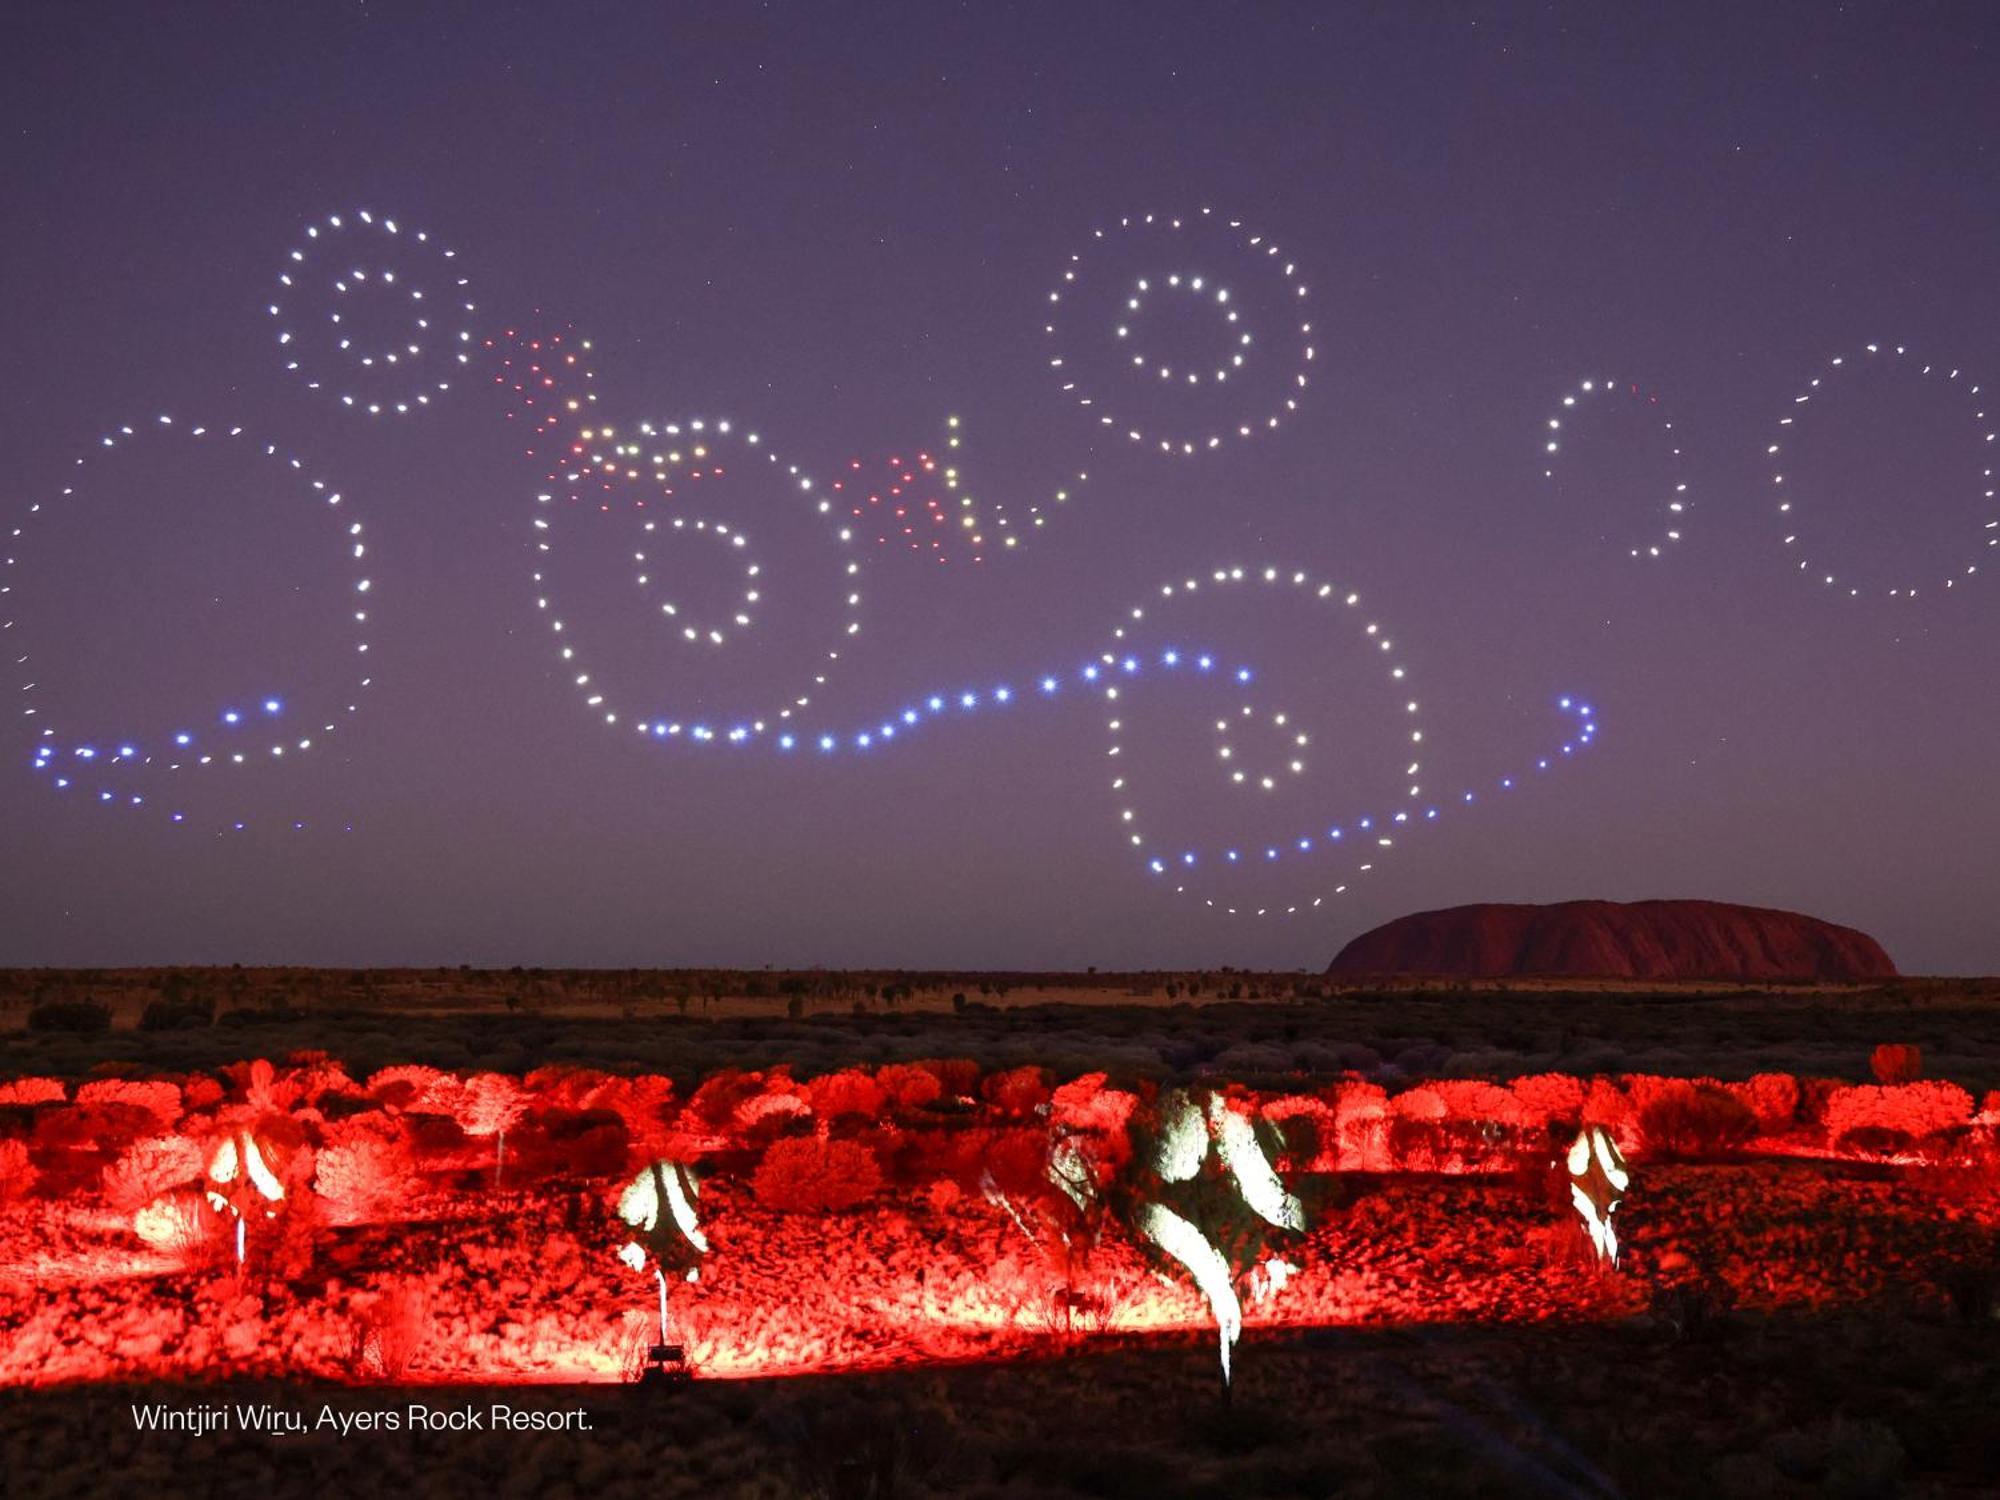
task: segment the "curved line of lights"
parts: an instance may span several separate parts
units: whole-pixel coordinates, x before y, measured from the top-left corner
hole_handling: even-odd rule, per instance
[[[1315,354],[1311,321],[1289,322],[1308,295],[1294,263],[1269,239],[1205,208],[1186,218],[1153,214],[1122,218],[1113,228],[1095,230],[1090,251],[1071,255],[1058,285],[1048,296],[1049,313],[1043,329],[1053,348],[1048,362],[1064,394],[1097,417],[1100,427],[1163,453],[1190,456],[1274,430],[1297,410]],[[1116,353],[1112,364],[1119,376],[1151,391],[1199,392],[1205,400],[1233,403],[1234,416],[1169,431],[1121,413],[1122,401],[1110,393],[1112,372],[1090,370],[1088,358],[1073,352],[1065,322],[1073,310],[1082,318],[1103,314],[1086,336],[1105,339]],[[1191,303],[1216,321],[1222,338],[1213,360],[1177,363],[1150,354],[1144,319],[1161,302],[1172,298]],[[1268,347],[1245,316],[1242,290],[1201,262],[1188,260],[1189,241],[1221,235],[1234,244],[1233,255],[1261,274],[1259,291],[1275,291],[1285,328]],[[1157,241],[1143,270],[1099,272],[1097,261],[1116,256],[1124,241]],[[1288,359],[1278,346],[1296,341],[1296,354]],[[1242,396],[1261,376],[1267,389]]]
[[[1985,547],[2000,547],[2000,505],[1996,505],[1993,451],[1996,443],[1996,429],[1989,424],[1980,384],[1961,379],[1963,372],[1957,368],[1945,368],[1910,357],[1905,347],[1869,343],[1855,364],[1895,365],[1905,361],[1926,381],[1937,374],[1944,385],[1965,395],[1972,407],[1980,445],[1986,455],[1980,463],[1976,485],[1985,515],[1979,529]],[[1788,532],[1782,540],[1790,556],[1797,557],[1796,570],[1820,581],[1822,588],[1844,589],[1849,597],[1862,597],[1863,586],[1853,584],[1804,554],[1797,517],[1809,509],[1809,502],[1801,500],[1782,467],[1774,467],[1772,483],[1779,496],[1777,512]],[[1791,412],[1780,419],[1781,439],[1769,443],[1765,454],[1778,466],[1787,445],[1794,442],[1797,427],[1813,401],[1822,394],[1825,383],[1850,364],[1845,356],[1830,358],[1824,371],[1808,381],[1806,389],[1793,398]],[[1920,591],[1916,585],[1881,587],[1878,583],[1867,591],[1895,598],[1915,599]],[[1950,590],[1979,572],[1977,561],[1944,576],[1941,589]]]
[[[1235,699],[1216,722],[1215,749],[1229,783],[1255,794],[1302,775],[1309,737],[1285,714],[1241,701],[1256,672],[1199,650],[1138,651],[1128,634],[1147,612],[1134,608],[1107,650],[1079,666],[1006,683],[924,694],[859,725],[812,727],[817,693],[861,626],[857,533],[936,557],[981,558],[1047,520],[1043,505],[1027,505],[1020,532],[1003,505],[975,501],[960,470],[961,422],[949,419],[940,458],[891,459],[879,474],[857,461],[827,487],[775,458],[755,434],[701,419],[618,430],[595,421],[588,342],[565,330],[532,335],[511,327],[482,341],[527,453],[552,481],[535,499],[536,599],[574,684],[591,711],[652,741],[749,746],[822,757],[876,751],[933,723],[1075,690],[1100,693],[1113,712],[1111,756],[1121,757],[1120,694],[1142,677],[1181,676],[1227,684]],[[1079,361],[1058,352],[1051,361],[1068,395],[1134,443],[1185,456],[1272,430],[1297,409],[1313,354],[1312,327],[1292,310],[1307,296],[1296,266],[1264,237],[1204,210],[1185,219],[1146,215],[1097,232],[1089,255],[1070,256],[1045,327],[1052,339],[1110,275],[1116,295],[1104,329],[1127,379],[1236,405],[1236,415],[1220,426],[1178,433],[1111,413]],[[626,711],[585,666],[544,571],[564,514],[632,508],[634,577],[678,645],[706,651],[751,628],[768,587],[747,530],[691,503],[709,499],[737,460],[750,460],[796,502],[777,514],[803,514],[838,542],[838,639],[824,650],[808,684],[761,716],[703,718]],[[312,223],[279,277],[283,292],[270,306],[288,368],[353,410],[406,414],[434,403],[473,356],[472,313],[454,252],[366,211]],[[1359,850],[1364,872],[1410,827],[1438,821],[1446,805],[1423,805],[1415,755],[1423,735],[1411,722],[1406,801],[1383,812],[1322,823],[1262,847],[1158,850],[1138,828],[1119,759],[1120,825],[1148,872],[1188,895],[1191,870],[1295,861],[1307,855]],[[59,788],[120,806],[147,802],[116,783],[137,768],[247,763],[246,749],[182,728],[171,745],[63,743],[47,734],[33,762]],[[679,537],[719,543],[737,579],[738,596],[716,620],[696,620],[655,584],[656,546]],[[1217,323],[1223,341],[1205,362],[1161,357],[1147,330],[1150,311],[1175,300]],[[1351,607],[1356,598],[1298,573],[1230,568],[1163,588],[1167,601],[1260,578]],[[360,348],[357,309],[370,296],[402,309],[412,323],[402,342]],[[252,725],[292,714],[276,694],[219,710],[220,730],[247,737]],[[1575,727],[1558,750],[1534,763],[1543,770],[1592,743],[1596,727],[1590,708],[1561,700]],[[1243,733],[1268,727],[1284,744],[1279,764],[1260,767],[1243,748]],[[1103,264],[1136,243],[1166,262],[1126,275]],[[1193,263],[1193,254],[1216,255],[1244,259],[1236,282]],[[1258,915],[1308,910],[1346,885],[1295,902],[1251,909]],[[1266,344],[1252,320],[1276,303],[1282,335]],[[325,271],[327,307],[307,312],[308,277]],[[275,757],[311,747],[304,736],[269,747]],[[1385,655],[1392,647],[1372,622],[1364,633]],[[1387,660],[1390,679],[1403,688],[1404,668]],[[345,364],[348,378],[329,382],[333,364]]]
[[[330,712],[307,713],[283,693],[266,689],[185,717],[169,730],[118,736],[75,735],[50,724],[43,706],[35,652],[17,646],[14,663],[21,674],[21,716],[30,721],[34,742],[29,766],[53,788],[105,806],[150,807],[146,790],[134,790],[134,778],[162,773],[195,772],[290,760],[310,753],[360,709],[358,701],[346,701]],[[133,442],[167,434],[215,446],[236,444],[274,464],[312,500],[338,515],[343,547],[353,566],[355,654],[365,659],[370,649],[366,634],[373,580],[366,568],[367,549],[361,522],[349,519],[341,492],[306,474],[302,461],[246,437],[242,428],[183,423],[164,413],[145,427],[123,426],[100,440],[101,452],[128,451]],[[0,572],[0,633],[13,632],[18,623],[11,606],[21,554],[16,548],[45,506],[39,501],[29,507],[29,521],[12,529]],[[65,506],[79,499],[79,485],[64,486],[57,501]],[[372,687],[373,677],[365,670],[355,683],[357,693]],[[186,812],[169,810],[171,822],[186,822]]]
[[[288,370],[303,376],[310,391],[331,390],[315,363],[345,361],[361,387],[332,391],[342,406],[371,415],[406,414],[425,408],[452,388],[451,378],[421,372],[426,363],[448,357],[450,368],[469,365],[474,336],[469,321],[449,326],[453,318],[470,320],[477,307],[464,296],[469,281],[457,271],[455,251],[432,245],[425,231],[404,232],[395,220],[361,210],[350,221],[337,213],[305,228],[306,244],[292,248],[278,279],[282,290],[266,309],[277,323]],[[373,295],[404,309],[410,326],[393,341],[356,349],[356,306]],[[399,251],[435,252],[444,264],[411,269],[392,263],[368,263],[348,255],[352,241],[372,234],[383,238],[362,255],[372,255],[382,242]],[[328,305],[301,315],[307,277],[321,258],[334,263],[327,271]]]
[[[1642,390],[1636,385],[1608,379],[1585,378],[1562,396],[1560,412],[1547,420],[1544,450],[1547,460],[1544,478],[1555,478],[1557,457],[1561,450],[1561,434],[1584,402],[1602,406],[1605,399],[1622,396],[1651,410],[1649,414],[1665,434],[1674,463],[1665,526],[1659,539],[1630,549],[1631,556],[1660,558],[1668,547],[1681,541],[1688,485],[1680,473],[1681,448],[1672,421],[1658,415],[1659,396]]]

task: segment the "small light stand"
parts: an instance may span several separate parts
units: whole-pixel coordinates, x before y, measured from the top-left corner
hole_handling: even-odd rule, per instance
[[[644,1385],[671,1387],[691,1380],[691,1373],[687,1364],[684,1345],[659,1343],[650,1347],[638,1383]]]

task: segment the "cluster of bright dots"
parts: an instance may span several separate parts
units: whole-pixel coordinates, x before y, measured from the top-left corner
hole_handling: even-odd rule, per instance
[[[1096,244],[1088,254],[1072,254],[1059,286],[1049,294],[1050,314],[1044,329],[1055,351],[1048,360],[1064,392],[1097,417],[1101,426],[1165,453],[1187,455],[1219,448],[1228,436],[1245,438],[1274,429],[1298,408],[1314,353],[1311,322],[1303,319],[1273,335],[1270,347],[1252,344],[1257,334],[1243,323],[1238,293],[1207,268],[1128,274],[1099,269],[1097,259],[1115,257],[1136,241],[1146,255],[1183,263],[1214,248],[1190,250],[1196,241],[1221,235],[1231,243],[1225,255],[1274,280],[1283,303],[1300,304],[1308,295],[1295,266],[1274,243],[1204,209],[1187,219],[1149,215],[1123,218],[1113,229],[1095,231]],[[1205,389],[1231,413],[1198,430],[1162,430],[1129,414],[1121,398],[1111,395],[1109,373],[1093,370],[1094,359],[1072,352],[1074,332],[1062,323],[1069,309],[1081,303],[1086,317],[1091,315],[1090,295],[1111,302],[1108,328],[1086,328],[1084,338],[1107,337],[1119,353],[1112,363],[1154,388]],[[1178,365],[1148,353],[1142,316],[1162,294],[1189,298],[1221,320],[1222,354],[1208,366]],[[1142,408],[1148,398],[1136,397],[1132,409]]]
[[[1905,347],[1867,344],[1861,364],[1886,354],[1883,364],[1908,362],[1903,367],[1916,369],[1921,378],[1939,377],[1943,385],[1962,394],[1971,408],[1982,456],[1977,462],[1980,509],[1985,514],[1977,537],[1987,547],[2000,546],[2000,506],[1996,506],[1993,459],[1996,430],[1990,425],[1979,385],[1962,378],[1962,372],[1909,358]],[[1802,501],[1787,485],[1783,469],[1775,469],[1771,479],[1780,497],[1777,509],[1788,531],[1782,540],[1797,558],[1796,568],[1829,589],[1845,588],[1850,597],[1861,597],[1865,590],[1805,556],[1797,523]],[[1780,419],[1784,441],[1773,441],[1765,451],[1774,462],[1780,462],[1784,444],[1794,441],[1800,417],[1831,377],[1849,364],[1845,356],[1829,359],[1826,371],[1812,378],[1804,391],[1794,398],[1792,412]],[[1975,560],[1943,577],[1942,588],[1949,590],[1978,572]],[[1914,600],[1919,590],[1913,583],[1886,587],[1887,596]],[[1884,593],[1880,585],[1873,585],[1867,592]]]
[[[741,567],[746,582],[739,606],[731,618],[735,628],[747,629],[752,622],[752,614],[761,598],[759,581],[762,569],[758,562],[735,556],[747,547],[747,539],[743,533],[719,522],[676,516],[667,521],[665,533],[659,533],[660,523],[657,519],[647,520],[641,528],[649,537],[657,533],[669,538],[680,536],[712,538],[728,548],[735,565]],[[689,622],[675,602],[666,599],[659,606],[659,612],[677,625],[685,641],[722,645],[728,638],[723,628]],[[648,553],[643,549],[635,552],[634,557],[640,566],[637,581],[642,590],[650,584]]]
[[[122,737],[79,736],[46,722],[35,653],[23,644],[12,652],[21,676],[22,712],[35,738],[31,766],[55,788],[107,806],[149,807],[146,792],[132,789],[136,772],[176,772],[281,760],[307,753],[359,709],[356,700],[318,716],[318,727],[292,728],[303,716],[279,693],[252,695],[239,702],[219,705],[150,736]],[[304,497],[337,513],[343,550],[353,565],[353,651],[366,658],[367,597],[372,590],[361,523],[347,518],[340,492],[305,474],[302,461],[245,438],[240,427],[221,429],[179,423],[163,414],[147,428],[122,427],[101,440],[101,451],[114,451],[145,436],[171,435],[212,445],[237,443],[275,464],[304,490]],[[18,546],[44,508],[39,501],[29,507],[27,524],[13,528],[0,570],[0,632],[11,633],[18,627],[12,607],[19,563]],[[66,507],[80,501],[78,485],[63,487],[56,502]],[[373,682],[364,665],[356,690],[366,690]],[[186,822],[184,811],[171,810],[172,822]]]
[[[1237,785],[1255,785],[1266,791],[1274,791],[1280,782],[1277,776],[1245,770],[1234,740],[1235,732],[1257,718],[1254,705],[1241,705],[1235,724],[1227,717],[1216,720],[1215,727],[1222,740],[1218,747],[1218,758],[1227,764],[1230,781]],[[1301,775],[1306,770],[1302,753],[1308,742],[1308,736],[1291,728],[1288,715],[1282,711],[1269,715],[1272,726],[1290,742],[1291,753],[1284,765],[1284,772],[1291,776]]]
[[[1476,804],[1477,790],[1467,789],[1449,803],[1423,805],[1420,779],[1423,732],[1417,723],[1418,700],[1403,699],[1410,758],[1400,772],[1405,791],[1387,813],[1350,816],[1330,825],[1321,820],[1277,842],[1208,850],[1184,847],[1162,852],[1143,829],[1133,789],[1129,735],[1122,702],[1123,684],[1113,672],[1101,687],[1109,708],[1111,779],[1120,832],[1152,876],[1173,879],[1175,894],[1199,896],[1206,907],[1230,915],[1279,916],[1309,911],[1350,888],[1344,880],[1287,902],[1241,905],[1197,891],[1191,883],[1206,869],[1231,870],[1344,852],[1355,859],[1352,877],[1369,872],[1405,831],[1439,821],[1446,806]],[[1340,612],[1359,608],[1359,596],[1304,573],[1268,566],[1262,569],[1220,568],[1207,575],[1161,586],[1161,607],[1210,593],[1258,584]],[[1594,742],[1597,722],[1590,706],[1565,697],[1558,705],[1575,726],[1553,754],[1533,763],[1542,772]],[[1397,695],[1409,692],[1407,670],[1395,659],[1393,643],[1375,621],[1360,626],[1362,639],[1384,658],[1382,668]],[[1129,634],[1148,618],[1142,605],[1113,634],[1119,645],[1105,659],[1136,671],[1138,658],[1118,654]],[[1295,748],[1306,743],[1284,714],[1273,714],[1272,725],[1292,733]],[[1190,660],[1171,648],[1159,657],[1162,666],[1172,668]],[[1215,660],[1205,654],[1190,661],[1197,672],[1212,672]],[[1228,673],[1233,682],[1246,685],[1255,679],[1248,667]],[[1281,785],[1278,776],[1258,776],[1255,784],[1268,792]],[[1512,790],[1517,780],[1512,774],[1497,779],[1499,790]],[[1223,744],[1225,764],[1235,759],[1232,745]],[[1287,770],[1303,772],[1303,761],[1292,760]],[[1234,784],[1250,784],[1233,770],[1229,773]],[[1228,732],[1227,718],[1217,727]]]
[[[491,380],[506,396],[506,419],[523,425],[524,456],[539,458],[544,443],[568,453],[568,432],[588,413],[598,398],[591,386],[595,375],[583,362],[593,346],[567,328],[537,335],[512,328],[484,341],[484,347],[499,363]]]
[[[1673,463],[1664,531],[1660,539],[1630,549],[1632,557],[1661,557],[1666,547],[1679,542],[1688,486],[1678,469],[1682,453],[1672,421],[1658,415],[1659,399],[1656,394],[1642,391],[1637,385],[1606,379],[1585,379],[1562,397],[1560,414],[1548,418],[1545,451],[1550,460],[1544,476],[1554,478],[1556,456],[1560,451],[1559,435],[1580,404],[1597,400],[1622,398],[1642,404],[1659,424],[1667,439]]]
[[[267,310],[278,325],[288,369],[304,375],[309,390],[332,390],[343,406],[375,415],[391,412],[405,414],[424,407],[451,389],[450,371],[470,363],[474,336],[469,321],[477,308],[464,296],[468,280],[456,270],[454,251],[433,245],[424,231],[404,232],[393,218],[378,218],[365,210],[348,219],[336,214],[306,228],[306,244],[292,249],[279,279],[282,290]],[[388,298],[407,312],[408,326],[392,344],[357,347],[356,308],[371,294]],[[327,306],[302,312],[293,302],[306,296],[303,283],[319,255],[335,262],[327,278],[331,293]],[[383,242],[435,254],[439,261],[412,272],[394,265],[368,262]],[[356,256],[350,247],[354,241],[373,235],[376,245]],[[426,276],[437,278],[430,287],[421,284]],[[342,369],[337,376],[321,365]]]
[[[953,495],[960,483],[956,468],[940,464],[930,453],[920,450],[908,457],[890,456],[878,466],[867,465],[860,459],[850,460],[845,473],[827,486],[862,530],[873,533],[876,545],[904,547],[941,562],[948,560],[945,550],[961,508]],[[975,549],[970,560],[983,562],[983,555]],[[984,538],[969,538],[976,549]]]
[[[1119,626],[1112,649],[1070,671],[919,696],[889,714],[838,730],[806,728],[805,715],[860,627],[858,535],[940,561],[1014,547],[1088,478],[1082,472],[1039,504],[981,504],[965,481],[961,421],[949,418],[942,448],[871,468],[857,461],[826,490],[726,422],[692,421],[616,429],[596,422],[588,343],[566,328],[532,333],[511,328],[482,342],[524,447],[549,480],[534,510],[536,602],[585,706],[612,725],[629,724],[648,741],[767,746],[784,753],[870,752],[933,724],[1079,690],[1113,704],[1111,756],[1123,757],[1119,694],[1143,675],[1183,672],[1227,685],[1232,707],[1216,721],[1216,755],[1230,784],[1267,793],[1304,778],[1308,737],[1285,712],[1263,713],[1241,697],[1256,673],[1205,652],[1168,647],[1141,659]],[[1275,429],[1297,410],[1315,354],[1298,270],[1274,243],[1206,210],[1186,218],[1123,218],[1066,266],[1045,326],[1062,390],[1130,443],[1188,456]],[[630,557],[639,590],[682,641],[711,649],[750,628],[767,593],[763,569],[737,516],[739,496],[720,483],[738,464],[798,503],[764,503],[749,526],[802,515],[832,539],[834,638],[814,660],[811,680],[765,715],[710,721],[631,713],[596,680],[556,602],[550,572],[560,530],[588,511],[639,519]],[[352,410],[406,414],[433,404],[474,356],[473,306],[453,252],[366,211],[311,224],[280,276],[281,295],[269,305],[290,369]],[[167,742],[76,743],[43,728],[33,764],[64,791],[110,769],[223,765],[302,752],[336,726],[274,738],[256,730],[300,717],[275,693],[218,708],[209,727],[175,729]],[[1217,849],[1213,862],[1226,868],[1360,845],[1364,872],[1393,844],[1401,825],[1437,820],[1439,808],[1422,809],[1414,699],[1402,805],[1260,850]],[[683,545],[718,546],[739,586],[725,617],[699,621],[655,579]],[[1195,363],[1162,356],[1147,321],[1170,299],[1216,320],[1219,352]],[[1231,568],[1164,588],[1166,601],[1262,580],[1347,609],[1358,600],[1299,574]],[[1185,882],[1210,854],[1190,848],[1162,854],[1139,832],[1121,757],[1114,782],[1123,832],[1152,872]],[[1136,379],[1149,391],[1193,392],[1220,415],[1203,424],[1132,416],[1162,396],[1116,396],[1112,383]],[[1065,318],[1109,314],[1078,335],[1118,351],[1100,370],[1065,351]],[[364,304],[385,299],[409,319],[398,338],[364,345]],[[1269,728],[1282,746],[1276,763],[1253,766],[1242,736]],[[1559,755],[1584,748],[1596,732],[1590,709],[1562,701],[1579,725]],[[1406,677],[1377,625],[1362,628],[1399,688]],[[100,785],[97,800],[143,804],[144,796]],[[1137,251],[1150,259],[1134,272],[1105,263]],[[358,524],[348,530],[354,559],[364,556]],[[1282,910],[1319,906],[1321,895]],[[310,482],[330,505],[341,498]]]
[[[929,560],[945,563],[957,554],[976,564],[985,561],[987,549],[996,543],[1003,550],[1016,548],[1026,533],[1046,525],[1049,510],[1068,502],[1073,488],[1088,481],[1088,472],[1080,472],[1054,491],[1047,505],[1032,502],[1023,507],[1025,526],[1017,528],[1004,503],[983,506],[968,487],[962,469],[963,423],[956,415],[947,419],[942,458],[920,449],[908,458],[892,456],[876,467],[856,458],[828,488],[846,504],[849,516],[881,546],[904,546]]]
[[[732,555],[739,551],[743,535],[737,528],[673,512],[692,494],[706,498],[742,457],[754,477],[775,473],[782,491],[796,498],[795,510],[818,520],[837,548],[833,567],[839,614],[836,639],[814,664],[811,680],[765,715],[739,726],[742,738],[763,731],[771,721],[786,723],[807,706],[860,627],[859,561],[852,555],[853,531],[836,516],[834,503],[805,475],[763,448],[755,432],[737,432],[728,421],[695,421],[640,425],[628,434],[607,426],[584,428],[571,448],[566,493],[614,494],[633,486],[636,507],[661,506],[662,515],[650,517],[646,532],[655,535],[663,517],[668,533],[691,531],[721,540]],[[554,490],[539,493],[534,517],[536,605],[556,637],[560,656],[586,706],[608,724],[635,723],[641,733],[665,732],[666,717],[626,715],[583,659],[555,600],[549,569],[563,506]],[[748,626],[751,608],[762,599],[761,569],[747,562],[744,607],[734,616],[737,627]],[[729,637],[721,628],[683,625],[684,639],[721,646]],[[712,736],[702,725],[694,740]],[[642,586],[651,581],[649,572],[638,575]],[[637,557],[643,570],[648,564],[643,550]],[[599,510],[611,510],[610,502],[599,500]]]

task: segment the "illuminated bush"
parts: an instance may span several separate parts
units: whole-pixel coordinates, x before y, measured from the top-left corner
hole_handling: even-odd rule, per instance
[[[39,1172],[30,1159],[27,1147],[18,1140],[0,1140],[0,1202],[25,1197],[33,1188],[39,1176]]]
[[[405,1204],[416,1185],[407,1153],[399,1141],[357,1132],[340,1143],[321,1148],[316,1154],[312,1184],[314,1191],[325,1201],[330,1219],[337,1224],[363,1223],[393,1213],[399,1204]]]
[[[354,1310],[355,1321],[351,1358],[356,1374],[388,1382],[399,1381],[422,1352],[431,1331],[429,1296],[421,1282],[406,1280],[357,1300]]]
[[[1527,1120],[1568,1128],[1577,1125],[1581,1121],[1586,1092],[1583,1082],[1570,1074],[1550,1073],[1516,1078],[1509,1087]]]
[[[1895,1085],[1914,1082],[1921,1076],[1922,1064],[1920,1048],[1913,1044],[1885,1044],[1874,1047],[1870,1060],[1871,1070],[1878,1083],[1885,1085]]]
[[[989,1075],[981,1085],[981,1093],[990,1106],[1001,1113],[1017,1117],[1027,1117],[1048,1101],[1049,1087],[1043,1070],[1035,1066],[1025,1066]]]
[[[100,1189],[106,1205],[120,1214],[136,1212],[171,1189],[187,1186],[200,1178],[206,1164],[198,1142],[176,1133],[141,1139],[104,1170]]]
[[[1822,1118],[1829,1142],[1835,1146],[1864,1151],[1869,1154],[1890,1154],[1933,1136],[1970,1124],[1973,1102],[1969,1093],[1956,1085],[1939,1081],[1924,1081],[1897,1086],[1859,1085],[1834,1089],[1827,1098]]]
[[[1728,1085],[1729,1089],[1749,1106],[1756,1117],[1760,1130],[1767,1134],[1780,1134],[1796,1123],[1800,1100],[1800,1091],[1797,1079],[1788,1073],[1759,1073],[1745,1083]]]
[[[816,1077],[805,1085],[805,1097],[813,1113],[822,1119],[830,1121],[846,1116],[873,1118],[880,1115],[886,1096],[878,1082],[861,1069],[846,1069]]]
[[[183,1106],[181,1090],[175,1083],[162,1080],[105,1079],[85,1083],[77,1090],[76,1101],[79,1105],[119,1104],[145,1110],[154,1120],[158,1129],[167,1130],[181,1117]]]
[[[1669,1090],[1657,1090],[1637,1115],[1640,1137],[1648,1154],[1690,1160],[1713,1160],[1738,1153],[1757,1136],[1757,1118],[1749,1105],[1718,1085],[1704,1084]]]
[[[801,1137],[774,1141],[767,1149],[750,1185],[759,1203],[776,1211],[793,1213],[845,1210],[872,1196],[881,1187],[881,1174],[874,1155],[864,1146],[851,1141],[822,1137]]]
[[[202,1194],[188,1189],[165,1194],[138,1210],[133,1219],[133,1229],[139,1239],[151,1248],[190,1263],[207,1258],[226,1238],[224,1218]]]
[[[898,1111],[910,1112],[922,1109],[936,1101],[944,1090],[937,1073],[921,1066],[906,1064],[888,1064],[876,1071],[875,1082],[882,1089],[889,1104]]]
[[[29,1106],[63,1102],[68,1097],[64,1086],[58,1079],[31,1077],[0,1083],[0,1105]]]

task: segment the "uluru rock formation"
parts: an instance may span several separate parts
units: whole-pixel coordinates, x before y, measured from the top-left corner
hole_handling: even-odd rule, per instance
[[[1848,982],[1896,977],[1898,971],[1880,944],[1864,933],[1792,912],[1699,900],[1654,900],[1626,903],[1586,900],[1543,905],[1478,904],[1407,915],[1362,934],[1344,947],[1329,968],[1329,975],[1415,975],[1469,978],[1547,977],[1652,980],[1766,980]]]

